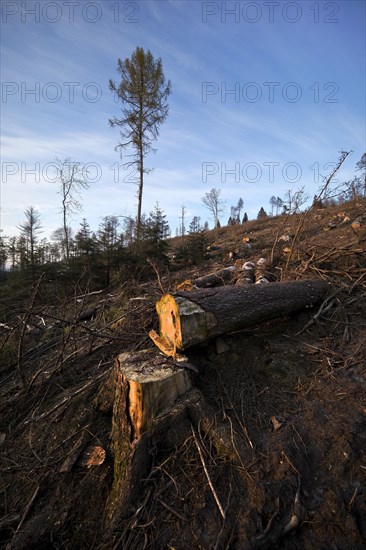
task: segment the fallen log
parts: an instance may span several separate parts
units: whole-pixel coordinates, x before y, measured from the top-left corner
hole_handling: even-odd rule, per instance
[[[96,307],[86,310],[80,313],[76,320],[77,322],[86,321],[91,319],[96,316],[100,308],[100,306],[96,306]]]
[[[285,283],[269,283],[265,285],[233,286],[227,286],[211,289],[201,289],[171,294],[166,294],[157,302],[156,307],[159,319],[159,334],[152,330],[149,334],[151,338],[155,343],[166,355],[176,357],[176,353],[197,344],[208,340],[221,334],[243,329],[314,305],[322,300],[327,293],[328,285],[322,281],[292,281]]]
[[[233,279],[236,270],[235,266],[231,266],[218,271],[202,276],[193,280],[192,282],[195,287],[202,288],[208,288],[213,287],[222,286]]]

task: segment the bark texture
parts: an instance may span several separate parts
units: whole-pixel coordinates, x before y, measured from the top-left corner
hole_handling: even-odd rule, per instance
[[[117,357],[114,368],[115,395],[113,409],[112,434],[112,451],[114,459],[114,480],[107,504],[106,521],[109,527],[132,513],[133,504],[139,496],[141,479],[149,472],[151,460],[152,435],[167,429],[172,421],[179,416],[178,411],[173,408],[192,389],[191,371],[175,365],[155,349],[130,353],[123,353]]]
[[[219,335],[241,329],[297,311],[314,305],[324,299],[329,286],[323,281],[293,281],[286,283],[272,283],[260,285],[239,286],[228,286],[211,289],[201,289],[164,295],[156,304],[160,325],[159,336],[153,331],[149,334],[158,347],[166,354],[175,356],[176,352],[180,351]]]

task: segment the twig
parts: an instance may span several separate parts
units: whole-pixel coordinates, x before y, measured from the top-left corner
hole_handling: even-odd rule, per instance
[[[356,487],[352,496],[348,504],[348,508],[351,512],[357,493],[359,489],[359,487]]]
[[[284,451],[282,451],[282,454],[286,459],[289,464],[292,468],[298,475],[299,477],[300,475],[300,474],[298,470],[292,463]]]
[[[77,300],[84,299],[85,301],[85,298],[91,296],[100,294],[104,292],[104,289],[96,291],[94,291],[90,292],[75,296],[75,299]]]
[[[274,258],[274,251],[276,246],[278,242],[279,235],[286,223],[289,217],[288,213],[284,218],[282,223],[278,229],[276,235],[275,239],[271,252],[270,259],[270,263],[273,264]]]
[[[304,273],[308,268],[310,264],[313,260],[315,256],[315,255],[314,251],[311,256],[305,263],[301,270],[302,273]]]
[[[236,453],[238,459],[243,470],[247,476],[253,482],[253,478],[249,473],[242,460],[238,450],[236,446],[234,438],[233,429],[231,418],[227,415],[226,415],[228,420],[230,424],[231,440],[233,447]],[[249,438],[249,436],[247,436],[248,439],[252,447],[253,448],[252,444]],[[239,424],[243,427],[238,419]]]
[[[7,514],[0,519],[0,529],[4,529],[3,528],[11,525],[17,521],[19,520],[19,514]]]
[[[221,387],[225,394],[228,401],[234,412],[234,414],[239,424],[243,431],[244,435],[248,442],[249,446],[253,449],[254,449],[254,447],[249,435],[247,428],[244,422],[240,420],[235,408],[225,386],[222,381],[220,374],[218,374]],[[232,442],[235,449],[236,450],[233,439],[233,435],[232,437]],[[232,424],[231,426],[231,434],[233,434]]]
[[[302,333],[313,324],[318,321],[320,316],[328,311],[336,304],[336,300],[333,299],[336,295],[340,293],[342,289],[338,289],[324,300],[320,306],[318,311],[300,331],[296,333],[296,337]]]
[[[148,258],[147,261],[151,266],[154,270],[157,277],[159,287],[163,295],[165,292],[161,279],[160,274],[156,266],[152,261],[152,260]]]
[[[353,290],[355,286],[357,286],[366,275],[366,272],[362,273],[359,277],[352,285],[349,291],[350,294]]]
[[[295,497],[294,502],[293,511],[289,520],[287,523],[283,528],[283,535],[287,534],[289,532],[294,529],[299,525],[300,521],[301,512],[300,493],[300,475],[298,478],[298,488]]]
[[[232,487],[230,483],[230,489],[226,507],[225,506],[224,515],[225,515],[223,523],[220,531],[218,535],[214,549],[214,550],[218,550],[220,541],[224,530],[225,524],[225,520],[227,512],[229,507],[231,494],[232,492]]]
[[[27,387],[27,379],[26,375],[24,371],[23,358],[23,348],[25,333],[27,328],[27,324],[32,312],[39,289],[41,282],[45,275],[44,271],[39,278],[34,288],[31,298],[31,302],[29,307],[22,320],[23,325],[21,331],[18,343],[17,356],[17,369],[22,386],[24,392]]]
[[[279,499],[276,499],[276,505],[275,510],[271,516],[264,530],[256,539],[257,542],[265,538],[268,534],[271,528],[274,518],[278,515],[279,511]]]
[[[128,528],[132,530],[137,526],[138,518],[138,517],[145,507],[154,489],[150,488],[147,492],[147,493],[143,502],[139,508],[138,508],[130,519],[130,521],[134,520],[132,524],[131,525],[130,523]],[[123,540],[124,537],[126,533],[125,530],[124,530],[119,538],[113,547],[113,550],[120,550]],[[127,544],[126,547],[127,549]]]
[[[286,266],[287,270],[291,261],[295,245],[298,239],[301,230],[304,225],[306,219],[317,203],[314,201],[308,210],[302,215],[291,244],[290,252],[287,259]],[[323,196],[327,189],[333,177],[340,168],[343,163],[348,156],[352,151],[347,152],[343,150],[337,164],[327,179],[317,198],[319,200]]]
[[[14,534],[18,533],[22,526],[38,494],[40,487],[40,485],[38,485],[35,490],[30,500],[27,505],[20,521]]]
[[[211,490],[222,517],[225,519],[225,513],[217,495],[217,494],[210,478],[202,453],[196,434],[192,425],[191,424],[191,428],[195,443],[198,450],[201,462],[206,476]]]
[[[185,518],[177,512],[162,500],[158,498],[156,500],[169,511],[174,515],[183,521],[187,521],[186,518]]]

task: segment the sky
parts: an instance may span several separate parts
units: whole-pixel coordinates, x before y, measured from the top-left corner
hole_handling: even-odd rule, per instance
[[[213,224],[201,198],[213,188],[219,189],[225,208],[221,221],[226,224],[231,209],[242,197],[249,218],[255,218],[262,205],[269,213],[271,195],[283,197],[288,189],[295,190],[303,186],[312,198],[318,191],[324,176],[330,173],[342,150],[353,150],[337,175],[340,182],[354,178],[356,165],[365,151],[365,2],[360,0],[316,1],[219,1],[201,2],[196,0],[16,1],[1,0],[1,211],[0,228],[4,237],[19,234],[18,226],[23,222],[25,209],[32,205],[40,212],[44,238],[62,225],[61,200],[54,174],[55,160],[69,158],[86,166],[85,176],[90,188],[82,192],[83,209],[69,220],[75,232],[84,217],[95,231],[105,216],[135,216],[137,207],[136,173],[125,166],[129,152],[120,153],[114,149],[120,140],[119,129],[109,126],[109,119],[120,114],[121,106],[109,89],[109,78],[118,83],[117,60],[129,58],[137,46],[150,50],[155,58],[161,58],[165,77],[171,81],[172,92],[169,98],[169,113],[145,165],[153,170],[145,176],[142,209],[148,215],[157,202],[166,215],[174,236],[184,206],[186,228],[194,216]]]

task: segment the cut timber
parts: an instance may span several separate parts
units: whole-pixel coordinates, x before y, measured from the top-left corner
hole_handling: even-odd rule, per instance
[[[83,321],[89,320],[96,316],[98,312],[99,308],[100,307],[97,307],[81,312],[77,319],[78,322]]]
[[[192,388],[191,375],[190,371],[185,369],[183,365],[179,367],[171,361],[159,354],[156,349],[130,353],[124,353],[118,356],[116,368],[117,370],[118,384],[125,385],[127,391],[126,410],[131,426],[131,440],[139,438],[142,433],[151,429],[157,417],[173,406],[177,399]]]
[[[236,267],[234,266],[230,266],[214,273],[208,274],[198,278],[192,281],[193,285],[199,288],[205,288],[221,286],[228,282],[232,280],[235,273]]]
[[[160,327],[160,336],[154,331],[150,331],[150,336],[157,346],[166,354],[175,357],[176,351],[180,351],[219,335],[241,329],[300,310],[313,305],[321,301],[327,293],[328,285],[322,281],[293,281],[285,283],[269,283],[265,285],[233,286],[228,286],[212,289],[203,289],[164,295],[156,304]]]
[[[112,489],[108,499],[106,518],[107,524],[110,526],[123,517],[128,517],[131,513],[133,505],[141,490],[139,483],[148,472],[151,460],[150,450],[153,446],[153,439],[157,437],[156,433],[160,431],[165,432],[171,423],[176,424],[180,414],[179,403],[192,393],[191,371],[179,366],[174,365],[172,361],[161,355],[156,349],[120,354],[116,360],[114,367],[114,375],[115,395],[113,409],[112,434],[112,447],[114,459],[114,479]]]
[[[236,269],[236,266],[230,266],[219,271],[205,275],[191,281],[186,279],[181,283],[177,285],[176,290],[179,291],[189,291],[195,288],[210,288],[220,286],[222,286],[231,281],[234,277]]]

